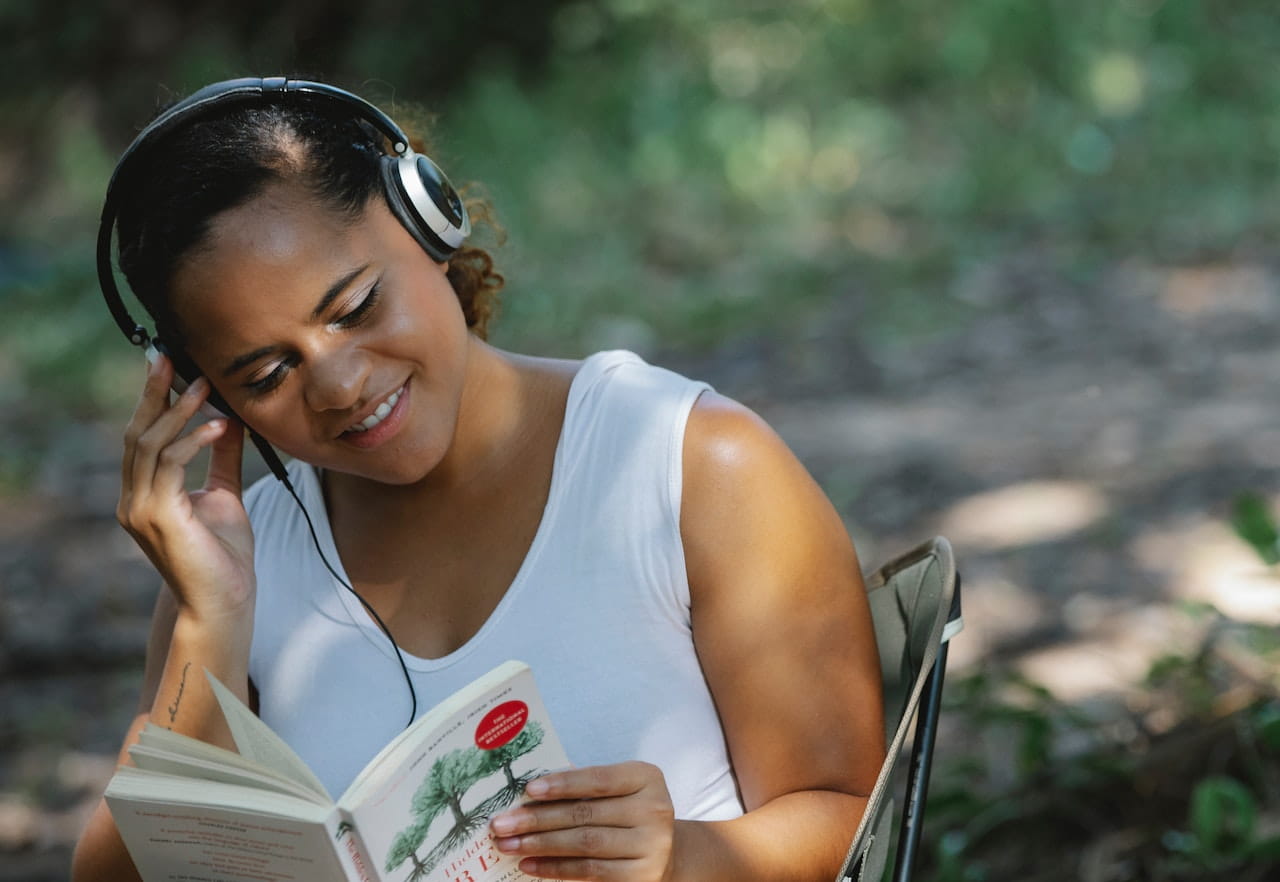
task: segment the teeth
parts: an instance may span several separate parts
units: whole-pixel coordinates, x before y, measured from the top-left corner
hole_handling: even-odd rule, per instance
[[[373,428],[389,415],[400,397],[400,389],[388,396],[384,402],[380,403],[373,413],[362,421],[350,427],[348,431],[363,432]]]

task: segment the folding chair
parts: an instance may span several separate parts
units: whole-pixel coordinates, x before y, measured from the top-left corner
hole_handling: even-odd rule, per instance
[[[910,880],[919,844],[943,686],[948,640],[962,629],[959,579],[950,545],[945,538],[937,537],[877,569],[866,582],[880,656],[883,680],[887,754],[837,882],[882,882],[890,846],[895,772],[899,770],[903,747],[916,717],[892,878],[894,882]]]

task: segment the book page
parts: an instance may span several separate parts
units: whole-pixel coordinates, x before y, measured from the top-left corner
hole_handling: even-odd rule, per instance
[[[271,789],[328,805],[332,802],[327,795],[302,782],[253,761],[234,751],[181,734],[148,722],[139,733],[138,741],[128,749],[135,766],[207,780],[223,780]]]
[[[129,754],[135,766],[140,769],[185,777],[194,781],[213,781],[272,791],[310,800],[321,799],[307,788],[291,779],[270,772],[226,762],[222,758],[212,759],[192,756],[137,742],[129,748]],[[230,754],[239,760],[239,754]]]
[[[332,799],[322,783],[280,736],[273,731],[213,675],[206,670],[205,672],[227,722],[238,750],[245,757],[299,782],[330,800]]]
[[[326,815],[337,815],[336,807],[326,810],[286,797],[277,798],[298,803],[299,811],[311,813],[306,819],[217,806],[183,803],[172,797],[182,792],[218,797],[218,785],[124,768],[107,789],[107,800],[111,813],[144,882],[347,882],[347,874],[326,826]],[[155,791],[157,779],[170,778],[158,789],[174,791],[167,795],[154,794],[149,800],[136,791]]]
[[[522,800],[525,785],[536,776],[569,765],[526,665],[508,663],[448,700],[412,728],[413,737],[402,740],[395,752],[378,758],[339,802],[347,809],[383,882],[513,882],[532,879],[519,871],[516,858],[496,851],[488,831],[489,817]]]

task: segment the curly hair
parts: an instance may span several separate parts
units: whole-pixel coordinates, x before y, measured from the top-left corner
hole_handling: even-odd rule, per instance
[[[236,106],[180,128],[148,146],[146,156],[133,163],[133,179],[123,182],[117,223],[120,266],[135,294],[171,341],[181,344],[182,332],[171,297],[172,281],[183,260],[204,242],[217,215],[251,201],[273,182],[289,181],[303,184],[318,201],[354,223],[374,196],[383,198],[379,167],[384,137],[368,123],[325,105]],[[469,329],[483,340],[486,336],[504,280],[486,249],[466,244],[451,257],[447,274],[461,305]],[[471,197],[464,200],[474,222],[496,229],[487,200]]]

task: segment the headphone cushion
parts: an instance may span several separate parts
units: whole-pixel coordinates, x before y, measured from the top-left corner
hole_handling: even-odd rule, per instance
[[[400,157],[393,155],[383,155],[380,161],[380,169],[385,197],[389,208],[409,233],[432,258],[438,261],[447,261],[457,249],[449,244],[433,229],[425,215],[431,209],[419,208],[404,181],[402,175],[403,164]],[[443,214],[451,226],[457,229],[449,215],[453,212],[442,212],[438,205],[433,207],[436,213]]]

